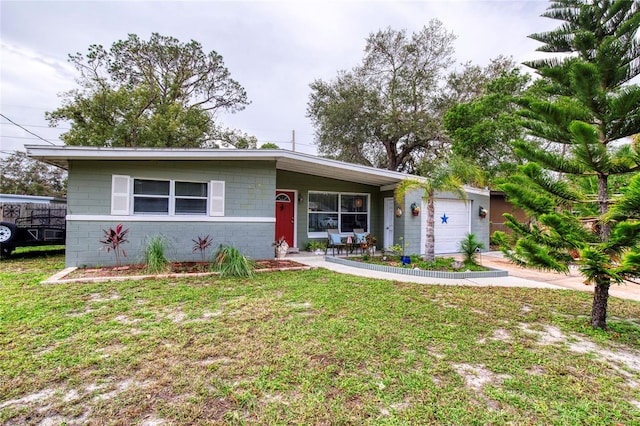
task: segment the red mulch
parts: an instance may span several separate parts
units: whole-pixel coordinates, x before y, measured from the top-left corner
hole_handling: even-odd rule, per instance
[[[78,268],[64,278],[95,278],[102,277],[131,276],[148,275],[145,264],[135,264],[117,267],[83,268]],[[211,272],[209,268],[209,263],[205,262],[172,262],[163,274],[197,273]],[[261,260],[255,261],[255,269],[261,271],[290,269],[295,268],[303,268],[307,266],[291,260],[282,259],[280,260]]]

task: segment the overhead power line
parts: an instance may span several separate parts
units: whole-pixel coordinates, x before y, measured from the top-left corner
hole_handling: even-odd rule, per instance
[[[2,117],[8,121],[12,124],[20,128],[28,133],[45,142],[51,145],[55,145],[56,144],[34,133],[21,125],[16,123],[3,114],[0,113],[1,118]]]
[[[22,124],[22,126],[26,127],[41,128],[45,128],[49,129],[52,127],[50,126],[44,125],[26,124]],[[70,130],[70,128],[55,126],[56,129],[65,130]],[[0,123],[0,125],[8,125],[12,123],[10,123]]]

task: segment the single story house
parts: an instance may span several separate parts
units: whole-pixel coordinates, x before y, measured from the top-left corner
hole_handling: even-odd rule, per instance
[[[121,224],[129,231],[129,243],[125,245],[127,263],[140,262],[145,242],[151,236],[161,234],[170,240],[169,257],[178,260],[198,260],[199,252],[193,253],[194,240],[209,235],[215,243],[235,246],[246,256],[256,259],[274,258],[273,242],[283,235],[291,247],[303,248],[310,240],[327,241],[327,229],[337,228],[344,237],[354,234],[353,229],[362,228],[377,238],[379,250],[402,241],[407,253],[424,253],[425,210],[420,192],[412,192],[399,207],[393,199],[394,188],[402,180],[413,176],[402,173],[347,163],[286,150],[188,149],[125,148],[30,145],[26,148],[30,157],[68,170],[66,266],[114,264],[113,254],[99,249],[103,231]],[[436,253],[457,252],[457,245],[467,232],[472,232],[488,247],[490,220],[477,212],[489,206],[489,191],[467,188],[468,200],[462,201],[449,194],[439,194],[436,203]],[[415,217],[410,211],[413,203],[423,207]]]

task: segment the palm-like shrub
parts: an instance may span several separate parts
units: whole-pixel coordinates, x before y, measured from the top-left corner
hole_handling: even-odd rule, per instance
[[[208,234],[204,237],[197,236],[197,240],[193,239],[194,245],[192,249],[192,252],[200,251],[201,256],[203,263],[205,260],[205,253],[208,248],[210,248],[213,243],[213,239]]]
[[[480,249],[484,249],[485,247],[484,243],[481,242],[476,239],[476,235],[472,233],[467,233],[465,237],[459,244],[459,250],[463,253],[464,257],[464,263],[476,265],[477,256]]]
[[[122,224],[118,224],[115,229],[109,227],[109,230],[103,230],[103,239],[98,241],[103,245],[107,252],[113,251],[116,259],[116,266],[121,266],[121,256],[126,257],[126,253],[122,246],[123,244],[128,242],[127,236],[130,229],[124,229]]]

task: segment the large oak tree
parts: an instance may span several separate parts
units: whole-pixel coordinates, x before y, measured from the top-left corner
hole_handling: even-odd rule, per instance
[[[333,81],[316,80],[311,85],[312,91],[308,105],[308,115],[314,122],[319,152],[324,155],[346,161],[395,170],[412,170],[417,156],[438,157],[445,142],[442,134],[440,122],[443,93],[441,86],[453,62],[453,50],[454,35],[445,29],[440,21],[433,20],[417,33],[409,34],[404,30],[385,29],[370,35],[366,42],[365,54],[362,63],[351,71],[341,71]]]
[[[108,51],[101,45],[90,45],[87,54],[70,55],[69,60],[79,73],[78,88],[65,93],[63,106],[46,114],[52,127],[61,122],[70,122],[71,129],[60,136],[67,145],[147,147],[193,147],[216,146],[219,139],[234,134],[215,125],[215,114],[219,111],[239,111],[248,104],[245,90],[232,78],[220,55],[214,51],[205,53],[197,41],[182,43],[176,39],[154,33],[147,42],[132,34],[126,39],[114,43]]]
[[[433,20],[419,31],[409,35],[406,30],[385,29],[372,34],[367,39],[362,63],[349,71],[340,71],[334,79],[329,81],[317,80],[312,83],[307,112],[315,127],[318,152],[328,157],[375,167],[416,173],[423,163],[436,164],[448,155],[449,141],[442,124],[443,113],[453,104],[471,99],[481,93],[488,79],[496,77],[501,70],[512,67],[510,58],[498,57],[485,68],[469,63],[462,64],[459,70],[454,69],[453,46],[455,36],[444,28],[440,21]]]

